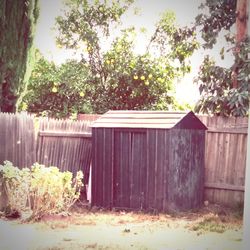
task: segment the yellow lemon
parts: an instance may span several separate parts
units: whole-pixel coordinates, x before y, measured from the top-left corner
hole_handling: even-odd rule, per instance
[[[109,66],[110,63],[110,60],[106,60],[106,62]]]
[[[118,45],[117,48],[118,51],[122,50],[122,46],[120,45]]]
[[[82,91],[78,94],[82,97],[84,96],[84,93]]]
[[[57,91],[58,91],[56,87],[53,87],[52,90],[53,93],[57,93]]]
[[[150,79],[154,76],[151,74],[149,74],[148,77]]]
[[[133,77],[136,81],[138,78],[138,76],[136,75]]]
[[[141,80],[145,80],[145,76],[142,75],[140,78]]]
[[[23,111],[27,110],[28,106],[25,102],[22,104],[22,109]]]
[[[149,85],[149,81],[145,81],[144,85],[145,84],[147,87]]]

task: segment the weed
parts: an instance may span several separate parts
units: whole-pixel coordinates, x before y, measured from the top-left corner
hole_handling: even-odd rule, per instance
[[[218,216],[213,214],[209,214],[200,221],[191,226],[191,230],[196,231],[199,233],[204,232],[214,232],[221,233],[225,232],[228,228],[228,226],[224,223],[222,223],[222,222]]]
[[[244,202],[238,202],[233,211],[233,215],[234,215],[236,219],[241,219],[243,218],[244,206]]]
[[[193,226],[192,229],[192,230],[197,231],[205,231],[221,233],[225,232],[227,228],[226,227],[224,224],[220,223],[218,224],[217,222],[206,220],[204,220],[198,223],[198,224]]]

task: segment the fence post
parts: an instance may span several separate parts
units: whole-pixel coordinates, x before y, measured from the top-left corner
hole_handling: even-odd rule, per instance
[[[248,250],[250,245],[250,237],[249,239],[250,233],[250,135],[250,114],[249,116],[248,130],[247,147],[247,158],[246,163],[245,182],[245,187],[244,202],[244,206],[243,225],[243,250]]]
[[[243,250],[248,250],[250,245],[250,237],[249,239],[250,233],[250,110],[249,108],[248,127],[247,147],[247,149],[246,170],[245,171],[245,185],[244,202],[244,206],[243,225],[243,242],[242,240],[243,246]],[[247,23],[248,29],[246,30],[249,30],[250,26],[250,19],[249,15],[250,13],[250,0],[247,0],[247,8],[246,13],[248,13],[248,18]],[[250,33],[248,31],[248,37],[250,37]]]

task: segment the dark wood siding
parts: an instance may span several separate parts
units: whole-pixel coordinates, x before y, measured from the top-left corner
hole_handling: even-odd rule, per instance
[[[203,198],[203,190],[204,168],[204,149],[205,131],[185,130],[174,129],[170,131],[170,171],[168,176],[169,182],[169,205],[168,209],[176,211],[189,209],[200,206]]]
[[[148,131],[147,136],[148,139],[147,140],[148,145],[147,150],[148,150],[147,157],[147,167],[148,165],[147,172],[147,184],[148,182],[147,191],[147,199],[148,203],[147,206],[149,209],[154,208],[156,204],[155,203],[156,191],[155,186],[156,188],[156,180],[155,175],[156,169],[155,169],[156,149],[156,130],[154,129]]]
[[[112,181],[112,165],[113,159],[112,161],[113,155],[113,136],[112,129],[104,129],[104,133],[103,148],[103,166],[102,170],[103,176],[103,185],[99,188],[103,187],[103,206],[107,208],[113,207],[112,206],[112,188],[113,190]]]
[[[169,130],[148,129],[147,134],[147,171],[146,175],[147,181],[146,206],[149,209],[164,210],[166,206],[167,194],[167,189],[168,189],[167,185],[168,165],[169,143]]]
[[[156,123],[150,113],[143,112],[139,114],[140,118],[137,119],[137,113],[130,114],[122,112],[118,114],[119,122],[112,128],[112,118],[116,117],[116,113],[112,113],[101,122],[97,122],[97,126],[93,128],[93,158],[92,199],[92,205],[104,207],[126,208],[136,210],[140,209],[163,212],[173,211],[181,211],[199,207],[202,203],[203,198],[204,162],[205,126],[191,112],[186,116],[182,125],[182,120],[177,119],[179,123],[170,125],[173,127],[163,128],[164,123],[161,117],[156,113],[158,121]],[[172,120],[172,116],[167,117],[169,127]],[[147,119],[147,123],[145,127],[140,123]],[[135,126],[130,119],[130,118],[134,120]],[[124,126],[117,127],[120,123]],[[187,120],[191,118],[191,123]],[[155,124],[157,128],[152,128]],[[99,127],[102,125],[108,127]],[[190,129],[193,125],[194,129]],[[129,126],[126,127],[127,122]]]
[[[106,207],[108,208],[112,207],[113,191],[113,177],[112,179],[113,173],[113,142],[112,129],[101,129],[103,130],[93,128],[92,134],[93,154],[92,176],[92,180],[91,184],[92,186],[92,203],[98,206]]]
[[[131,208],[140,209],[144,207],[146,188],[146,148],[146,132],[141,132],[129,131],[115,130],[114,143],[116,145],[114,149],[114,189],[114,206],[122,208]]]

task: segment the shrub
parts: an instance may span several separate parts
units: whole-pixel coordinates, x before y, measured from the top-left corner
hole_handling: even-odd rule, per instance
[[[31,216],[27,219],[38,219],[47,214],[54,214],[62,212],[67,212],[79,197],[82,184],[83,175],[81,171],[78,171],[74,179],[72,173],[68,171],[61,173],[57,167],[46,167],[37,163],[34,164],[30,169],[26,168],[21,170],[13,166],[12,162],[5,161],[4,165],[0,165],[0,181],[1,181],[6,193],[8,201],[8,206],[11,211],[16,211],[20,213],[24,212],[26,210],[31,210]]]
[[[8,213],[19,213],[22,211],[26,210],[29,205],[28,200],[29,202],[29,197],[30,175],[30,170],[26,168],[25,168],[21,170],[16,167],[14,167],[12,163],[8,161],[4,161],[4,165],[0,165],[0,182],[3,190],[1,191],[6,193],[8,203],[6,208],[8,211]]]

